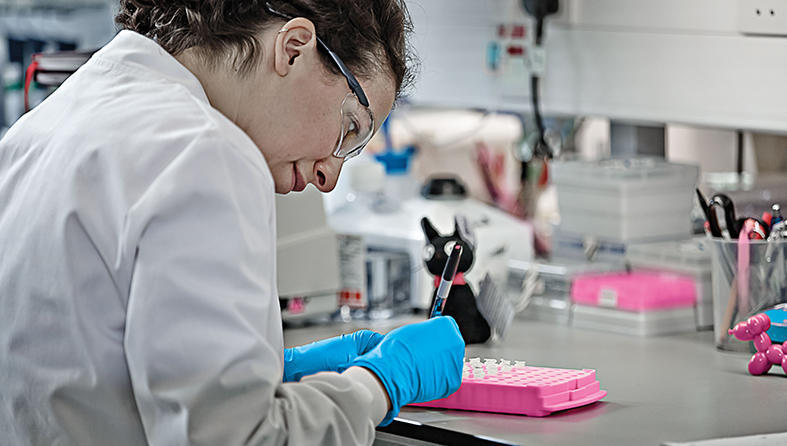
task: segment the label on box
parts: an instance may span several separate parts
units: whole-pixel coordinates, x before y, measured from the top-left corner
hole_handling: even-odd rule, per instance
[[[618,294],[616,290],[609,288],[602,288],[599,293],[598,305],[604,307],[609,307],[613,308],[617,307],[618,301]]]
[[[366,293],[366,247],[364,241],[361,237],[349,235],[339,234],[337,236],[339,243],[340,279],[339,306],[348,306],[351,308],[366,308],[368,301]]]

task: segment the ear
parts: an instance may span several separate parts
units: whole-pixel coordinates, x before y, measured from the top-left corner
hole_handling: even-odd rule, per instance
[[[436,238],[440,237],[440,235],[436,229],[433,226],[427,217],[422,217],[421,223],[424,233],[428,241],[430,241]]]
[[[459,214],[455,216],[455,230],[453,236],[458,238],[462,240],[467,244],[469,244],[472,250],[475,243],[474,236],[470,228],[469,222],[464,215]]]
[[[281,76],[286,76],[292,69],[296,62],[305,59],[311,59],[314,57],[303,57],[306,56],[315,56],[318,62],[316,35],[314,25],[310,20],[300,17],[291,20],[282,26],[276,37],[274,45],[274,70]]]

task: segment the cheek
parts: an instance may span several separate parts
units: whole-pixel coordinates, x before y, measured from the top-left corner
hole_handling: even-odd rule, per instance
[[[338,82],[326,84],[320,75],[316,75],[311,80],[300,83],[298,88],[289,97],[293,102],[293,110],[295,114],[293,121],[294,127],[289,132],[292,136],[292,141],[286,144],[296,150],[305,158],[322,159],[329,155],[334,148],[341,126],[341,103],[347,90],[346,83]]]
[[[303,119],[299,120],[299,125],[291,131],[292,139],[286,143],[290,151],[299,159],[322,159],[332,154],[338,137],[341,130],[340,113],[335,103],[333,107],[326,105],[320,107],[315,106],[307,107],[302,114]]]
[[[340,105],[335,103],[335,101],[330,101],[326,106],[322,114],[319,119],[319,123],[317,126],[319,129],[319,133],[316,137],[317,143],[322,152],[323,156],[327,156],[331,154],[335,147],[341,131],[341,118]]]

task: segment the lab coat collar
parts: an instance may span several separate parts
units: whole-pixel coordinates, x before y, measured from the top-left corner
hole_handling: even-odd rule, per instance
[[[195,75],[153,40],[130,30],[121,30],[113,40],[96,53],[95,58],[107,60],[130,68],[141,69],[156,76],[163,77],[180,84],[187,88],[195,97],[209,103],[207,96],[200,82]]]

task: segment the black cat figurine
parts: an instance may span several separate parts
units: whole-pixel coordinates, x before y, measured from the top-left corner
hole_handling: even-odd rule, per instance
[[[429,308],[433,308],[437,286],[451,250],[456,243],[460,244],[463,249],[456,275],[445,304],[443,314],[452,316],[456,321],[466,344],[481,343],[485,342],[491,337],[491,330],[489,325],[478,309],[474,293],[464,279],[464,273],[471,268],[474,258],[473,245],[474,241],[465,219],[459,215],[455,220],[455,232],[448,236],[441,235],[426,217],[422,218],[421,223],[427,242],[424,251],[424,261],[429,272],[435,276],[435,290],[432,297],[432,302]]]

